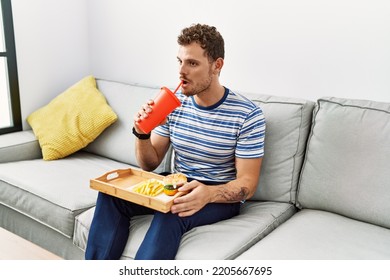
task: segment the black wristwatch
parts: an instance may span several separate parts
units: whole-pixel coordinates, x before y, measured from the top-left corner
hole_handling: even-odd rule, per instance
[[[145,134],[141,134],[136,131],[134,127],[132,129],[132,133],[139,139],[144,140],[149,139],[151,135],[151,133]]]

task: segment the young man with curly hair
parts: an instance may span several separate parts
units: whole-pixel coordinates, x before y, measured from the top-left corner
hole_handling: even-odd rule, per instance
[[[183,234],[195,227],[218,222],[239,215],[240,205],[254,194],[258,183],[264,150],[265,122],[261,109],[245,97],[232,91],[220,84],[219,77],[224,64],[224,39],[214,26],[198,24],[183,29],[178,38],[179,49],[177,57],[179,65],[179,75],[182,82],[181,90],[176,94],[182,105],[176,109],[156,128],[147,135],[138,127],[138,121],[147,117],[152,110],[152,100],[145,104],[134,117],[134,127],[136,138],[136,154],[139,165],[144,170],[151,171],[158,167],[171,145],[174,151],[174,172],[185,174],[190,181],[178,190],[189,193],[175,199],[169,213],[163,213],[99,192],[94,216],[89,235],[85,259],[119,259],[127,242],[131,218],[137,215],[154,214],[153,220],[134,259],[175,259]]]

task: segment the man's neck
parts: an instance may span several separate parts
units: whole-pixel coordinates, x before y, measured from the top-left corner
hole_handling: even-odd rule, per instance
[[[221,85],[219,83],[214,86],[210,87],[208,90],[201,93],[195,96],[194,97],[195,101],[199,106],[208,107],[213,105],[220,101],[223,97],[225,92],[225,88]]]

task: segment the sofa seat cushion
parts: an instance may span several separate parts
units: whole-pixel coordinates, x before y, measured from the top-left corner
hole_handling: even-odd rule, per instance
[[[183,236],[179,250],[175,259],[233,259],[244,251],[267,235],[294,214],[296,209],[292,204],[273,202],[246,202],[242,207],[241,214],[230,219],[213,224],[194,228]],[[121,259],[133,259],[144,237],[152,219],[152,215],[140,216],[133,218],[130,225],[130,236]],[[76,217],[76,221],[74,237],[74,243],[85,251],[90,225],[93,217],[94,207]]]
[[[46,161],[39,159],[5,163],[0,164],[0,203],[6,206],[56,230],[69,238],[73,236],[75,217],[83,211],[94,206],[96,201],[97,192],[89,188],[89,180],[98,177],[111,169],[126,168],[130,166],[85,152],[79,152],[67,158],[55,161]]]
[[[277,229],[258,243],[238,257],[237,259],[244,260],[250,259],[255,260],[263,259],[286,260],[290,259],[301,260],[321,260],[384,259],[390,259],[390,230],[382,227],[358,221],[336,214],[319,210],[314,210],[306,209],[297,213]]]

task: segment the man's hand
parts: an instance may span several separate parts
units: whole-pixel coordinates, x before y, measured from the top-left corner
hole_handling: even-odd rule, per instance
[[[148,117],[149,113],[153,112],[152,111],[152,106],[154,103],[155,102],[151,99],[149,100],[148,100],[146,104],[143,104],[139,111],[135,114],[134,119],[135,122],[137,122]]]
[[[184,192],[188,192],[187,194],[182,196],[175,199],[172,207],[171,208],[171,213],[177,214],[181,217],[191,216],[192,215],[204,207],[208,203],[210,202],[210,186],[207,186],[195,180],[185,184],[179,188],[179,191]]]
[[[141,108],[134,116],[134,126],[137,132],[140,133],[145,133],[139,128],[138,123],[144,119],[148,118],[149,114],[153,111],[153,108],[154,100],[150,99],[151,100],[148,100],[146,104],[143,104]],[[167,122],[167,118],[166,118],[158,125],[162,125],[166,123]]]
[[[259,178],[262,161],[262,158],[246,159],[241,159],[237,158],[236,161],[237,173],[237,177],[236,179],[225,184],[217,185],[205,185],[195,180],[190,182],[179,188],[179,191],[188,192],[189,193],[175,199],[170,211],[179,215],[180,217],[184,217],[192,215],[201,209],[208,203],[233,203],[242,201],[251,198],[256,190]]]

